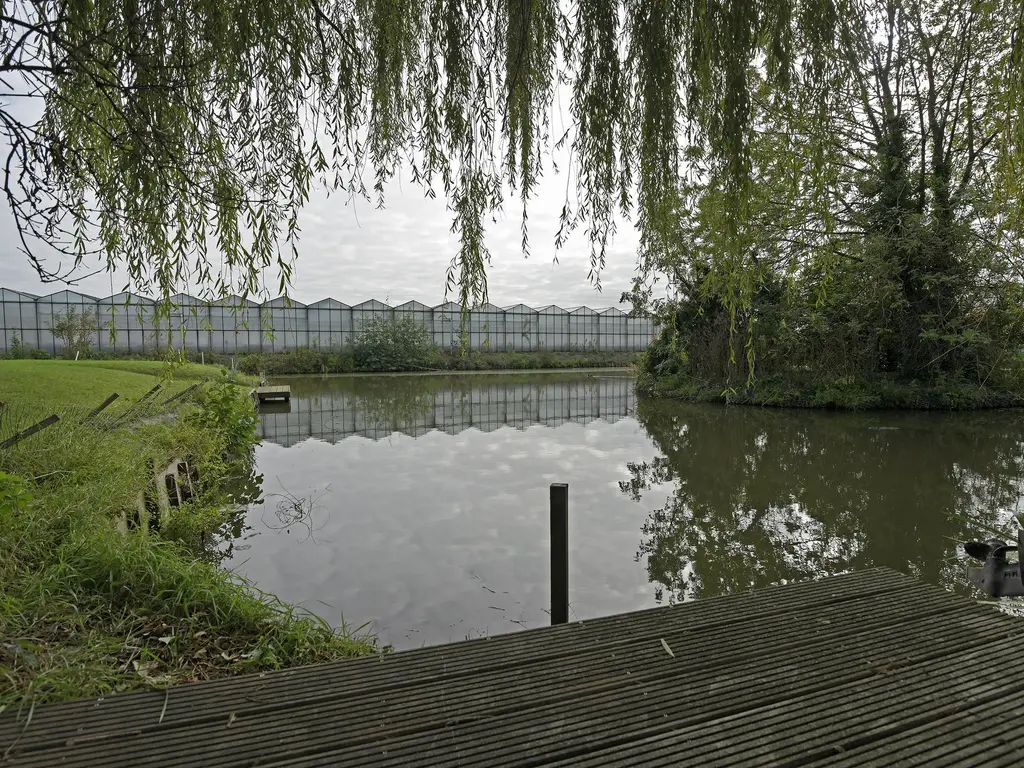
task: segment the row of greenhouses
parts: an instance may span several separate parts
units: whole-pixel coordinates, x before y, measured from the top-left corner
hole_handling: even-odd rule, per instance
[[[543,381],[528,380],[479,385],[467,390],[443,389],[420,393],[403,407],[395,407],[394,399],[363,396],[353,391],[330,391],[311,397],[295,397],[288,403],[263,411],[259,432],[264,440],[288,447],[312,438],[333,443],[351,437],[381,440],[399,432],[416,437],[435,431],[457,434],[469,428],[487,432],[504,427],[523,429],[534,425],[557,426],[571,422],[585,425],[598,419],[613,422],[635,414],[636,397],[632,379],[625,376]]]
[[[67,343],[59,331],[71,316],[91,347],[107,352],[144,353],[169,346],[222,353],[275,352],[305,347],[344,348],[354,343],[367,323],[389,318],[408,318],[428,329],[435,343],[444,349],[464,345],[479,351],[509,351],[642,350],[656,335],[652,317],[632,317],[616,308],[597,310],[586,307],[563,308],[555,305],[535,309],[522,304],[504,307],[487,304],[463,312],[461,305],[450,302],[431,307],[413,300],[395,307],[372,299],[352,306],[330,298],[306,305],[283,297],[260,303],[235,297],[209,302],[182,293],[171,298],[172,310],[161,314],[155,301],[125,292],[101,299],[66,289],[44,297],[8,289],[0,289],[0,351],[7,352],[16,344],[58,355]]]

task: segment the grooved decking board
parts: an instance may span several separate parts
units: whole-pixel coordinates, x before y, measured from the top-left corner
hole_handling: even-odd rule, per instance
[[[98,768],[283,766],[591,766],[603,768],[662,765],[729,766],[1010,765],[1024,760],[1024,742],[1010,725],[1024,693],[1024,621],[883,568],[754,592],[378,657],[132,694],[39,707],[26,726],[27,712],[0,714],[0,749],[14,766],[94,766]]]
[[[283,401],[291,399],[290,385],[265,385],[256,388],[256,396],[260,402]]]

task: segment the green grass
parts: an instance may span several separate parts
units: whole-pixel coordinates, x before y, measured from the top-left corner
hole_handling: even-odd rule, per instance
[[[900,409],[915,410],[963,410],[1024,407],[1024,391],[1002,390],[957,380],[926,382],[898,380],[890,377],[859,378],[850,376],[800,382],[782,377],[758,376],[751,386],[737,385],[733,387],[680,375],[654,376],[645,371],[637,375],[637,389],[639,393],[698,402],[711,402],[768,407],[814,408],[855,411]]]
[[[210,533],[231,516],[221,480],[233,472],[253,472],[244,447],[251,445],[255,419],[244,389],[215,382],[202,389],[197,401],[178,405],[162,419],[150,419],[115,428],[68,418],[0,454],[0,708],[105,694],[364,655],[375,652],[374,639],[332,626],[261,591],[221,568],[209,547]],[[200,472],[201,492],[176,511],[160,533],[117,533],[115,519],[135,506],[137,494],[151,480],[153,463],[167,463],[171,457],[184,458]],[[71,394],[82,381],[104,384],[100,391],[115,381],[135,386],[131,393],[145,392],[155,379],[150,365],[91,364],[38,361],[39,368],[11,367],[32,374],[38,390],[55,399],[47,407],[74,402]],[[226,463],[227,454],[244,454],[241,461]]]
[[[0,360],[0,401],[29,405],[44,405],[56,408],[74,405],[94,407],[115,391],[119,394],[119,406],[142,396],[158,383],[163,383],[168,395],[180,390],[195,381],[217,377],[222,369],[217,366],[203,366],[191,363],[175,366],[156,361],[78,361],[56,360]]]

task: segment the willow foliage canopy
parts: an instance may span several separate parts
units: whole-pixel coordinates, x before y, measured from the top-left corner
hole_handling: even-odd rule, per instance
[[[722,205],[741,215],[749,197],[752,98],[764,92],[811,115],[830,109],[828,94],[860,66],[840,39],[841,20],[865,18],[874,0],[571,0],[4,0],[2,11],[2,124],[9,146],[3,186],[26,252],[43,278],[57,276],[46,247],[65,253],[64,267],[97,257],[128,272],[133,288],[169,295],[187,277],[213,294],[261,291],[264,271],[278,272],[286,288],[299,248],[298,214],[314,181],[382,203],[385,183],[404,163],[429,194],[444,194],[460,244],[448,277],[465,305],[486,297],[486,223],[496,207],[518,200],[523,204],[523,244],[527,247],[526,205],[557,144],[568,148],[572,181],[557,242],[579,226],[589,238],[594,276],[599,275],[609,237],[623,213],[638,222],[648,259],[677,238],[680,176],[691,151],[724,180]],[[1006,33],[987,87],[999,107],[999,161],[992,171],[1006,205],[1020,206],[1024,164],[1024,5],[1018,0],[986,0],[967,4]],[[568,97],[569,131],[554,136],[550,119],[558,93]],[[25,122],[19,105],[30,98],[42,103],[42,118]],[[959,13],[966,4],[932,3]]]

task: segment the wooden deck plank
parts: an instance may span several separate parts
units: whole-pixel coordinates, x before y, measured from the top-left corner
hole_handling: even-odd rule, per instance
[[[609,655],[618,653],[640,640],[646,649],[643,656],[663,657],[660,639],[676,645],[679,653],[694,655],[704,667],[723,654],[734,663],[760,653],[760,640],[744,632],[736,639],[737,618],[733,609],[724,617],[716,611],[681,610],[687,606],[649,611],[662,619],[690,614],[691,621],[659,623],[650,631],[634,636],[619,630],[606,635],[599,631],[606,623],[617,627],[619,617],[576,626],[577,642],[557,647],[555,653],[516,655],[506,647],[528,639],[527,633],[390,656],[383,659],[318,666],[319,676],[280,674],[242,678],[247,685],[240,687],[220,683],[177,687],[167,703],[162,693],[139,694],[61,705],[59,713],[44,709],[33,716],[37,727],[23,739],[22,748],[31,746],[40,738],[57,742],[84,731],[94,735],[110,723],[155,723],[162,713],[164,729],[180,721],[220,720],[228,706],[240,716],[266,711],[279,712],[292,706],[319,706],[337,699],[338,690],[345,690],[347,700],[365,693],[377,696],[417,685],[433,686],[442,679],[448,687],[468,674],[457,659],[462,653],[472,656],[469,678],[520,675],[533,668],[541,679],[573,658],[575,667],[593,666],[600,673]],[[868,628],[877,614],[886,626],[919,610],[951,610],[947,595],[939,588],[914,586],[904,581],[893,584],[894,592],[863,594],[841,590],[832,591],[839,603],[822,607],[810,599],[807,605],[786,603],[784,613],[760,614],[759,625],[776,636],[773,645],[780,647],[784,641],[803,643],[806,630],[802,623],[816,611],[826,611],[817,618],[826,622],[833,613],[866,622]],[[883,612],[877,598],[885,595],[889,609]],[[607,642],[585,642],[592,636]],[[361,668],[363,675],[346,675]],[[399,659],[415,664],[394,664]],[[541,630],[536,636],[542,637],[550,630]],[[644,612],[636,618],[651,619]],[[0,730],[0,744],[7,736]],[[839,623],[833,631],[843,631]],[[342,679],[331,679],[336,672]],[[671,634],[662,630],[673,627]]]
[[[0,752],[18,740],[9,754],[12,766],[140,766],[233,768],[244,765],[304,767],[318,765],[429,766],[552,765],[633,766],[671,763],[683,765],[872,765],[884,754],[908,761],[959,761],[948,733],[976,734],[1006,695],[1016,699],[1024,689],[1024,662],[1011,659],[1024,638],[1024,622],[889,571],[876,570],[813,582],[388,656],[145,693],[41,707],[26,729],[24,715],[0,714]],[[993,740],[990,752],[1024,758],[1024,747]]]
[[[921,717],[926,708],[940,703],[955,707],[965,704],[961,696],[966,689],[954,684],[952,691],[943,691],[944,677],[936,672],[971,660],[992,679],[1000,679],[1000,672],[978,658],[974,649],[915,667],[906,675],[875,675],[804,696],[791,697],[785,704],[746,708],[714,721],[675,729],[653,738],[631,741],[613,749],[592,753],[584,759],[573,757],[552,765],[600,766],[604,768],[662,764],[681,754],[686,756],[685,765],[760,765],[785,764],[789,757],[779,750],[779,742],[791,741],[791,755],[809,759],[808,747],[817,742],[836,755],[842,755],[843,741],[869,738],[863,722],[874,718],[888,727],[893,727],[893,713],[910,718]],[[827,739],[815,738],[821,730],[830,732]],[[1005,640],[996,646],[1004,650],[1013,646]],[[990,681],[978,679],[983,687]]]
[[[306,724],[325,718],[345,724],[343,742],[349,745],[379,741],[385,729],[389,736],[398,736],[403,728],[414,733],[442,729],[452,722],[512,714],[531,704],[535,708],[541,703],[560,705],[579,700],[584,696],[600,696],[613,706],[620,702],[623,682],[634,685],[649,684],[684,672],[688,679],[682,683],[695,688],[715,665],[704,664],[696,668],[681,653],[676,660],[669,657],[659,644],[650,644],[651,658],[632,658],[633,670],[608,681],[575,679],[576,668],[545,691],[533,691],[544,678],[519,680],[509,676],[470,699],[460,700],[459,691],[447,686],[439,693],[433,685],[408,702],[400,695],[391,695],[382,703],[377,695],[340,700],[333,706],[319,706],[281,712],[273,711],[257,717],[236,719],[230,731],[224,729],[225,716],[222,711],[217,721],[189,729],[190,735],[198,745],[194,750],[196,759],[202,757],[204,766],[218,764],[211,740],[223,741],[232,760],[244,752],[262,752],[261,742],[301,734]],[[800,681],[808,664],[812,664],[855,623],[852,619],[847,625],[837,624],[838,635],[817,636],[815,642],[786,655],[767,656],[773,671],[766,681],[764,673],[743,672],[743,677],[729,684],[739,693],[771,692],[787,676]],[[163,749],[180,739],[175,733],[150,735],[143,732],[122,743],[133,764],[149,752],[164,765],[168,759]],[[872,639],[883,648],[874,658],[890,658],[892,624],[880,623]],[[175,754],[173,761],[187,764],[189,748]],[[859,651],[851,645],[843,664],[849,666]],[[723,688],[727,678],[720,676],[715,679],[716,687]],[[61,754],[67,760],[74,756],[70,750]],[[391,728],[385,722],[398,721]],[[867,641],[867,634],[857,635]]]
[[[440,738],[420,739],[418,744],[403,745],[392,739],[374,748],[321,752],[301,760],[274,760],[267,764],[294,767],[318,765],[321,760],[340,765],[357,764],[369,761],[380,766],[422,763],[434,766],[481,766],[511,763],[524,757],[536,758],[543,754],[544,765],[552,758],[562,757],[567,765],[600,765],[585,758],[612,739],[630,755],[630,765],[661,765],[676,759],[682,749],[689,755],[697,738],[714,731],[713,746],[736,738],[736,728],[750,718],[750,710],[744,704],[743,690],[727,691],[737,698],[738,710],[725,719],[726,727],[714,730],[714,720],[691,726],[685,738],[671,744],[669,749],[650,753],[641,747],[642,739],[653,731],[676,728],[678,722],[687,716],[693,706],[685,687],[666,690],[656,698],[611,702],[600,712],[581,707],[563,715],[561,711],[537,712],[516,721],[513,732],[508,721],[503,720],[498,734],[487,724],[451,728]],[[821,713],[821,701],[834,703],[849,692],[846,687],[823,690],[811,710],[810,722]],[[776,713],[784,698],[762,704],[765,712]],[[709,765],[705,754],[688,764]],[[869,704],[873,707],[879,703],[877,695]],[[765,764],[758,760],[745,763],[749,765]]]
[[[847,747],[898,733],[918,722],[927,722],[957,709],[986,701],[985,697],[993,693],[993,684],[1002,683],[1001,677],[987,661],[965,670],[974,673],[968,688],[961,677],[946,674],[949,664],[966,657],[946,657],[941,663],[921,667],[913,672],[841,689],[833,690],[805,702],[800,709],[785,707],[772,711],[772,721],[758,723],[761,728],[743,740],[723,750],[720,743],[729,736],[717,730],[718,742],[707,748],[713,757],[706,765],[777,764],[818,754],[841,755]],[[705,739],[714,738],[717,732],[713,731]]]
[[[285,401],[290,400],[291,396],[290,385],[263,385],[256,388],[256,395],[259,402],[266,402]]]
[[[670,627],[704,636],[717,629],[734,635],[752,622],[760,624],[775,617],[785,624],[797,625],[801,614],[825,606],[898,593],[897,604],[908,607],[923,590],[946,597],[944,592],[890,571],[874,570],[838,576],[824,582],[809,582],[765,589],[748,595],[732,595],[576,623],[383,656],[284,671],[270,675],[252,675],[201,684],[175,687],[173,699],[165,710],[162,692],[133,694],[61,704],[58,709],[46,708],[33,714],[34,728],[22,739],[22,747],[32,743],[38,734],[60,740],[86,729],[95,732],[108,719],[113,722],[156,720],[163,711],[165,725],[170,725],[182,711],[190,718],[207,709],[217,716],[228,704],[243,702],[253,705],[242,710],[259,710],[258,701],[267,700],[282,709],[296,702],[315,701],[319,694],[331,699],[342,689],[352,696],[360,691],[378,692],[442,679],[450,681],[462,675],[491,674],[564,659],[568,655],[627,646],[639,640],[658,640]],[[0,745],[20,728],[10,719],[0,715]]]
[[[886,765],[892,768],[926,765],[940,767],[969,764],[976,760],[969,745],[984,743],[998,745],[1015,742],[1019,736],[1020,725],[1016,718],[1006,718],[1007,702],[1001,698],[916,727],[902,733],[849,750],[839,755],[823,758],[807,765],[806,768],[855,768],[868,764]]]

